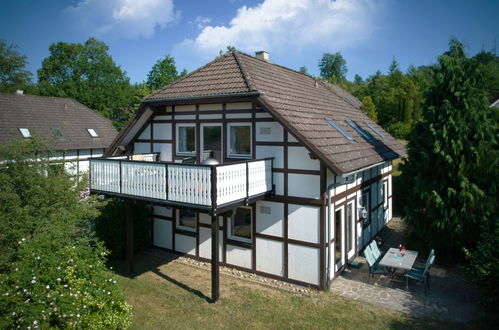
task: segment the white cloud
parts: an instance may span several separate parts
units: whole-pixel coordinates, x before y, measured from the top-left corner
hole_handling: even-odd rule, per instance
[[[211,19],[206,17],[201,16],[197,16],[194,21],[194,24],[200,29],[202,29],[211,22]]]
[[[157,29],[162,29],[179,18],[180,13],[174,10],[173,0],[81,0],[77,5],[68,7],[64,10],[71,15],[74,22],[84,29],[90,30],[99,35],[107,35],[111,34],[118,37],[133,38],[142,36],[147,38],[152,37]]]
[[[254,7],[242,6],[228,25],[214,26],[205,26],[195,39],[185,39],[177,48],[192,48],[205,54],[217,54],[220,49],[225,49],[227,45],[233,45],[238,49],[248,52],[263,50],[281,52],[303,49],[309,47],[320,47],[325,50],[336,50],[354,46],[368,38],[375,28],[373,23],[377,8],[373,1],[365,0],[339,0],[335,1],[325,0],[266,0]]]

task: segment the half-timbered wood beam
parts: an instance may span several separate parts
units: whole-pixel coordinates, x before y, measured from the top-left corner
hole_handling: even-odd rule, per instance
[[[219,231],[218,216],[212,214],[211,219],[211,231],[212,237],[211,242],[212,244],[211,259],[212,265],[211,263],[212,270],[211,268],[212,274],[211,273],[212,280],[212,290],[211,297],[213,303],[219,300]]]
[[[126,221],[126,248],[127,270],[128,273],[134,273],[134,218],[133,220],[134,212],[134,201],[131,199],[125,199],[126,209],[126,215],[125,213]]]

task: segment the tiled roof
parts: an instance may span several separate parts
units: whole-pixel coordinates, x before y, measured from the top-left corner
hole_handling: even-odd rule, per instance
[[[53,150],[67,150],[97,148],[108,148],[115,137],[117,133],[111,122],[94,111],[72,99],[66,98],[9,94],[0,93],[0,144],[4,144],[16,139],[23,139],[18,128],[27,128],[35,136],[43,140]],[[63,135],[63,139],[53,138],[52,128],[59,129]],[[86,129],[94,129],[98,136],[93,138]]]
[[[255,98],[303,143],[337,174],[349,173],[384,161],[397,158],[406,154],[405,148],[360,110],[361,103],[354,97],[337,86],[316,80],[312,77],[239,52],[233,52],[218,58],[187,76],[169,85],[146,98],[144,102],[152,102],[162,99],[172,99],[176,97],[199,97],[205,95],[212,96],[253,92],[257,91],[263,93]],[[345,131],[356,139],[354,144],[328,123],[324,118],[331,118]],[[344,120],[351,120],[374,137],[367,141]],[[364,123],[367,122],[384,136],[382,140]]]

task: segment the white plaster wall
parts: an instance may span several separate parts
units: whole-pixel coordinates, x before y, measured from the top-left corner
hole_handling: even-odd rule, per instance
[[[192,255],[195,255],[196,249],[196,239],[195,237],[187,236],[179,234],[175,234],[175,249],[176,251]]]
[[[250,249],[235,246],[228,244],[226,246],[226,262],[229,264],[238,266],[250,269],[252,268],[252,250]]]
[[[205,213],[199,213],[199,222],[205,224],[211,225],[211,217],[209,214]],[[219,216],[219,226],[222,227],[223,227],[223,217],[221,216]]]
[[[320,229],[320,209],[317,207],[288,204],[288,238],[315,243],[319,243]]]
[[[288,244],[288,274],[289,278],[313,284],[319,285],[319,269],[320,249],[292,244]]]
[[[320,170],[320,164],[318,160],[311,159],[309,155],[309,151],[303,147],[288,147],[288,167],[291,169],[315,170]]]
[[[89,171],[89,161],[79,161],[79,172],[81,173],[85,173]]]
[[[153,245],[164,248],[172,249],[172,221],[162,219],[154,218],[153,223]]]
[[[219,103],[215,103],[217,104],[200,104],[199,106],[199,110],[202,111],[221,111],[223,108],[223,104]]]
[[[172,124],[168,123],[154,123],[153,130],[153,139],[160,140],[171,140],[172,138]]]
[[[284,212],[284,204],[275,202],[262,201],[258,201],[256,204],[256,232],[259,233],[274,236],[283,237]],[[266,212],[270,210],[270,215]],[[266,213],[262,213],[262,209]]]
[[[170,143],[154,143],[153,146],[153,152],[158,152],[160,153],[159,158],[160,161],[172,161],[172,144]]]
[[[288,134],[288,142],[300,142],[296,139],[295,139],[293,135],[289,133]]]
[[[194,105],[176,105],[175,108],[175,112],[190,111],[194,111],[196,110],[196,106]]]
[[[175,120],[195,120],[196,116],[194,115],[184,115],[176,114],[175,116]]]
[[[150,153],[150,143],[136,143],[138,142],[134,143],[134,154]]]
[[[250,102],[235,102],[231,103],[227,103],[226,106],[226,110],[248,110],[252,109],[252,103]]]
[[[220,119],[221,121],[222,117],[222,114],[200,114],[199,117],[201,120],[212,119]]]
[[[282,142],[284,137],[284,133],[282,125],[277,122],[256,122],[256,132],[255,137],[256,141],[280,142]]]
[[[283,168],[284,166],[283,162],[284,156],[284,152],[283,147],[277,146],[256,146],[256,153],[255,157],[257,158],[261,158],[274,157],[273,163],[273,167],[276,168]]]
[[[146,127],[138,137],[138,139],[150,139],[151,137],[151,127],[149,123]]]
[[[242,118],[246,119],[247,118],[251,118],[252,116],[252,114],[248,112],[249,113],[228,113],[226,114],[226,118],[231,119],[237,119]]]
[[[153,206],[153,214],[168,217],[172,217],[172,208],[168,207],[158,206]]]
[[[318,175],[292,174],[288,174],[288,195],[292,196],[308,198],[320,198],[320,176]]]
[[[275,194],[278,195],[283,195],[284,193],[284,174],[282,173],[273,172],[273,183],[275,186]]]
[[[172,118],[172,116],[170,115],[157,115],[159,116],[155,116],[154,119],[157,120],[171,120]]]
[[[199,256],[204,258],[211,259],[211,228],[199,227]],[[222,260],[223,256],[223,231],[219,231],[219,260]]]
[[[268,114],[270,113],[264,112],[258,112],[260,113],[256,113],[255,116],[257,118],[272,118],[272,115]]]
[[[283,276],[284,243],[282,242],[259,238],[256,238],[256,270],[267,273],[276,275]]]

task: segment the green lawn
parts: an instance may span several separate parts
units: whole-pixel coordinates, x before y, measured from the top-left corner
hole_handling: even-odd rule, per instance
[[[379,329],[448,328],[460,328],[459,324],[412,318],[406,315],[360,302],[340,297],[330,292],[313,291],[311,295],[301,295],[268,287],[225,275],[221,275],[221,299],[215,304],[208,303],[205,297],[210,295],[210,272],[177,262],[165,264],[163,260],[151,255],[142,255],[137,265],[138,275],[134,279],[118,275],[128,301],[133,307],[133,329],[196,328],[210,329],[215,328],[225,328],[229,329],[246,328],[286,329],[291,328]],[[122,264],[115,264],[118,273],[122,268]]]

